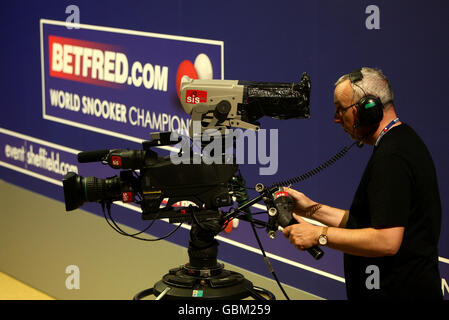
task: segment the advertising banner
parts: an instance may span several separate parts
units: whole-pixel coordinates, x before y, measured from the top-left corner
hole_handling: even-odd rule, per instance
[[[1,149],[0,156],[0,165],[8,168],[54,184],[62,186],[62,179],[65,174],[70,171],[78,173],[79,171],[76,156],[79,151],[59,145],[2,128],[0,128],[0,133]]]
[[[104,27],[84,25],[79,29],[67,28],[67,23],[41,19],[40,24],[42,87],[42,115],[44,119],[138,142],[149,139],[149,132],[175,131],[186,134],[190,125],[190,119],[179,102],[179,84],[183,75],[196,79],[223,79],[223,42],[219,41],[165,35]]]

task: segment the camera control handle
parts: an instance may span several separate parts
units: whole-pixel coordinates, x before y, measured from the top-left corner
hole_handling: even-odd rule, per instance
[[[321,259],[324,254],[323,250],[322,250],[317,246],[313,246],[305,250],[310,254],[311,254],[314,259],[317,260]],[[278,231],[283,231],[284,228],[281,226],[280,225]]]

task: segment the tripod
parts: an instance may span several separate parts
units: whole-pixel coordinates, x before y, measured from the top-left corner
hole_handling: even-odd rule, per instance
[[[241,274],[236,272],[230,271],[225,269],[223,264],[217,262],[218,248],[218,242],[214,239],[216,232],[214,231],[219,223],[218,219],[210,219],[200,223],[195,217],[192,222],[188,252],[189,258],[189,262],[183,266],[169,270],[167,274],[151,288],[141,291],[134,296],[133,300],[139,300],[151,295],[156,296],[156,300],[177,300],[198,299],[202,300],[237,299],[243,299],[251,297],[256,300],[275,300],[275,296],[270,291],[255,286]]]

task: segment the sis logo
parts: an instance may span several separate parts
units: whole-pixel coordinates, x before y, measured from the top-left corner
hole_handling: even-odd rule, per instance
[[[180,84],[183,77],[187,76],[192,79],[209,80],[213,79],[213,69],[211,61],[207,55],[201,52],[195,59],[193,63],[189,60],[185,60],[181,62],[178,68],[176,78],[176,87],[179,100],[180,98]],[[201,102],[205,102],[207,98],[207,92],[203,91],[189,90],[186,94],[186,102],[196,104]]]

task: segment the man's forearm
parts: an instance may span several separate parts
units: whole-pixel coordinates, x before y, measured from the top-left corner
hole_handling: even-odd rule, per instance
[[[340,209],[322,204],[317,203],[307,208],[307,209],[303,216],[313,219],[322,223],[328,226],[334,227],[338,227],[345,228],[347,220],[349,215],[349,211],[347,210]]]
[[[377,257],[394,255],[399,250],[402,240],[404,229],[403,227],[390,227],[392,228],[374,229],[376,228],[353,229],[333,228],[329,228],[327,233],[328,239],[328,247],[341,251],[348,254],[367,257]]]

